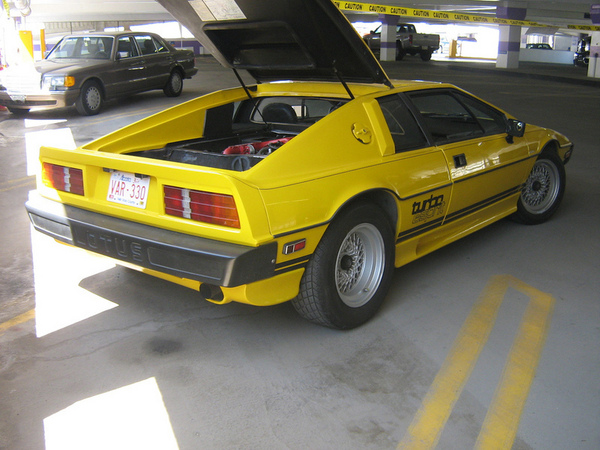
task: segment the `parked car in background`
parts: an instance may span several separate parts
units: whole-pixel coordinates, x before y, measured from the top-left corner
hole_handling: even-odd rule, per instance
[[[396,60],[401,61],[406,54],[414,55],[419,54],[423,61],[429,61],[432,55],[440,46],[440,36],[435,34],[426,34],[418,33],[414,25],[405,23],[399,23],[396,27]],[[374,54],[379,54],[381,43],[381,33],[382,25],[362,37]]]
[[[194,53],[189,50],[177,50],[157,34],[137,32],[90,33],[64,36],[53,48],[44,60],[26,66],[6,69],[0,73],[0,103],[14,113],[24,113],[35,107],[55,108],[75,105],[81,115],[94,115],[100,111],[105,101],[118,97],[161,88],[167,96],[174,97],[181,95],[184,78],[190,78],[197,73]]]
[[[220,304],[234,301],[263,307],[290,301],[303,318],[332,328],[353,328],[369,320],[383,303],[395,269],[507,216],[530,225],[546,221],[557,211],[565,190],[565,164],[572,155],[573,142],[558,132],[523,122],[471,94],[447,83],[391,80],[347,20],[330,0],[237,0],[239,19],[220,21],[192,21],[194,9],[181,18],[217,60],[234,71],[246,70],[257,84],[239,86],[205,95],[157,114],[73,150],[45,147],[40,148],[41,172],[38,178],[38,195],[32,194],[26,208],[35,228],[64,243],[104,255],[148,273],[197,290],[202,298]]]
[[[577,45],[577,49],[574,55],[574,65],[582,67],[586,67],[589,65],[589,61],[591,41],[591,36],[586,36],[579,40]]]
[[[552,50],[552,48],[549,44],[545,43],[528,43],[530,44],[526,44],[526,48],[529,49]]]

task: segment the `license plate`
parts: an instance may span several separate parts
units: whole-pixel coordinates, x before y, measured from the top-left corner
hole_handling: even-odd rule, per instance
[[[131,173],[116,171],[112,171],[107,196],[107,201],[130,206],[142,209],[146,208],[149,189],[150,177],[142,177]]]
[[[9,94],[10,97],[12,101],[19,103],[24,103],[26,99],[26,95],[18,94]]]

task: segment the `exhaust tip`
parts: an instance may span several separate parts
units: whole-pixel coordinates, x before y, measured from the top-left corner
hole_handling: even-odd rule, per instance
[[[204,300],[215,302],[222,302],[224,299],[224,295],[222,290],[220,286],[212,285],[207,283],[203,283],[200,287],[199,292],[201,296]]]

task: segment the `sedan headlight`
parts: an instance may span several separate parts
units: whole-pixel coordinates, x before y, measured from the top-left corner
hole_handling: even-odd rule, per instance
[[[75,78],[71,76],[44,76],[43,81],[43,85],[44,89],[53,90],[59,90],[62,88],[71,87],[75,85]]]

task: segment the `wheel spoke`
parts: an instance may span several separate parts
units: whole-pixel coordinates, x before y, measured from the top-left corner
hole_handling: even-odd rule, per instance
[[[337,256],[335,268],[335,282],[339,296],[345,304],[351,307],[359,307],[367,303],[375,293],[382,279],[385,263],[385,249],[382,237],[377,228],[370,224],[366,223],[357,226],[348,233],[341,245]]]

